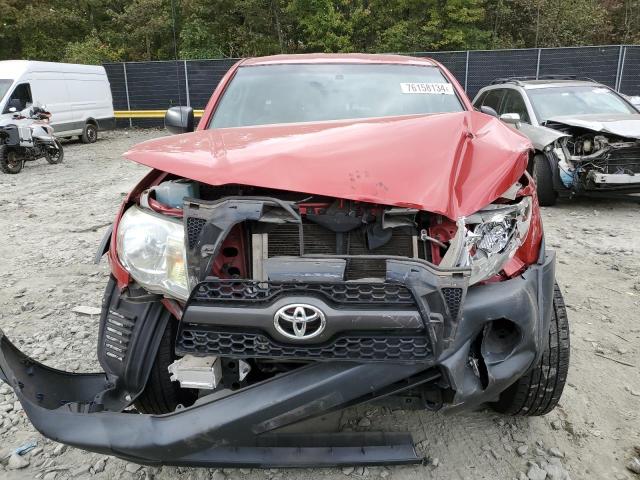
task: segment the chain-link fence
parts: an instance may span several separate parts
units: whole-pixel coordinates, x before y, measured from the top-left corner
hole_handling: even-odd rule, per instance
[[[513,76],[538,78],[547,75],[565,74],[591,78],[628,95],[640,95],[640,46],[615,45],[611,46],[599,46],[478,51],[430,52],[415,52],[410,55],[431,57],[445,65],[464,87],[471,99],[483,87],[496,78]],[[202,109],[220,80],[237,59],[110,63],[104,65],[111,84],[115,110],[141,110],[164,109],[177,105],[189,105],[196,109]],[[130,119],[122,123],[141,127],[162,125],[162,121],[155,119]]]

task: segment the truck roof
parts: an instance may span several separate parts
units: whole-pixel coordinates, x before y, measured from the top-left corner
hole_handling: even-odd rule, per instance
[[[426,57],[414,57],[402,55],[384,54],[362,54],[358,53],[346,54],[335,54],[314,53],[310,54],[278,55],[260,57],[248,58],[241,62],[241,66],[248,66],[282,64],[329,64],[334,63],[357,64],[394,64],[430,66],[437,66],[437,63],[431,59]]]

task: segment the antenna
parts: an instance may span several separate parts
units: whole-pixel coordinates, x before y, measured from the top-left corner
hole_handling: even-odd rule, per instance
[[[171,0],[172,21],[173,39],[174,55],[174,59],[176,67],[176,76],[178,93],[179,103],[180,107],[182,104],[181,92],[180,81],[180,71],[178,63],[177,39],[176,34],[176,19],[175,4],[175,0]],[[185,80],[186,83],[186,77]]]

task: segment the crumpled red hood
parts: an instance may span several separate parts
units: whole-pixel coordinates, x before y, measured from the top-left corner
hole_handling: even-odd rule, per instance
[[[241,184],[300,192],[389,205],[415,208],[442,214],[453,219],[473,213],[496,199],[521,177],[526,167],[531,142],[495,118],[476,112],[466,112],[404,117],[204,130],[192,133],[152,140],[139,144],[124,154],[126,158],[157,169],[212,185]]]

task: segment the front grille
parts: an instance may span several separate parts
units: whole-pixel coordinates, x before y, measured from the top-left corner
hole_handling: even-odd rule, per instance
[[[395,361],[418,362],[427,360],[432,356],[428,340],[422,336],[404,336],[342,335],[328,343],[320,345],[286,345],[277,343],[264,334],[256,333],[205,330],[201,326],[188,324],[183,326],[177,340],[176,351],[179,355],[192,354],[247,358],[298,359],[303,360],[347,360],[370,361]]]
[[[613,174],[622,173],[640,173],[640,145],[636,146],[615,148],[607,155],[607,160],[605,166],[605,173]]]
[[[463,295],[463,288],[442,288],[442,293],[452,318],[456,319],[459,313]]]
[[[329,302],[344,305],[355,305],[359,304],[376,305],[410,306],[415,307],[416,303],[412,292],[404,285],[389,283],[361,282],[339,282],[331,283],[309,282],[263,282],[247,280],[216,280],[205,280],[197,285],[193,292],[191,302],[214,302],[218,304],[222,302],[247,303],[268,303],[282,296],[288,296],[297,294],[321,296]]]
[[[135,323],[135,318],[130,318],[112,310],[109,310],[105,326],[103,338],[105,355],[123,363],[126,357],[132,333]]]
[[[187,220],[187,224],[186,226],[187,230],[188,248],[193,249],[197,242],[202,229],[206,223],[205,219],[194,217],[188,217]]]
[[[376,249],[371,250],[367,247],[364,229],[359,229],[340,234],[334,232],[314,223],[304,222],[303,226],[304,254],[317,254],[334,255],[338,254],[351,255],[379,255],[413,257],[413,236],[400,229],[395,229],[389,241]],[[285,256],[298,256],[300,251],[299,228],[298,224],[280,224],[268,234],[268,257]],[[386,274],[386,261],[378,259],[348,259],[345,275],[347,280],[353,280],[367,278],[384,278]]]

